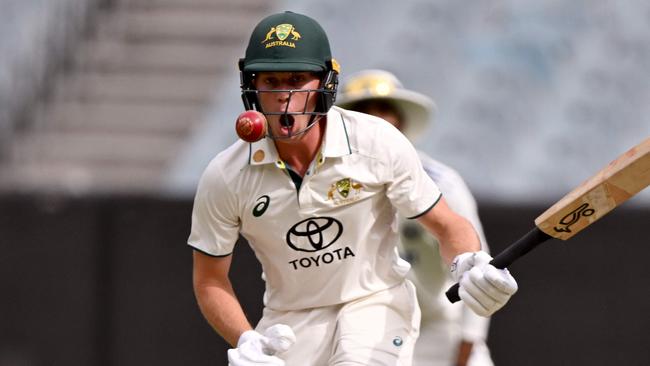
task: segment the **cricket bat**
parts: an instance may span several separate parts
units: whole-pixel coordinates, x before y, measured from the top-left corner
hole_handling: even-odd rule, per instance
[[[490,263],[496,267],[501,269],[505,268],[534,248],[552,238],[567,240],[572,237],[645,188],[650,184],[650,137],[646,139],[617,158],[573,190],[535,219],[535,227],[496,256]],[[459,301],[458,289],[459,285],[455,284],[446,293],[448,299],[453,303]]]

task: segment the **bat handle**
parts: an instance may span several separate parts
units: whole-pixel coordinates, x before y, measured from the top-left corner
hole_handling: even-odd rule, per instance
[[[496,256],[490,262],[495,268],[504,269],[519,258],[523,256],[536,247],[551,238],[551,236],[545,233],[535,226],[534,228],[529,232]],[[458,293],[459,285],[457,282],[447,290],[446,295],[450,302],[454,303],[461,300]]]

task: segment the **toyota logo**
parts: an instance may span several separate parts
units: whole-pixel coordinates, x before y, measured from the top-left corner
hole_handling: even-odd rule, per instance
[[[337,241],[343,231],[342,224],[336,219],[329,217],[313,217],[301,221],[295,224],[287,233],[286,240],[288,245],[293,249],[297,251],[310,252],[315,252],[327,248]]]

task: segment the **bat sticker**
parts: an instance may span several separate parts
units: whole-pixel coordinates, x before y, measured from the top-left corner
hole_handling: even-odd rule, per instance
[[[578,222],[582,216],[590,216],[594,214],[596,210],[589,208],[589,203],[584,203],[576,209],[565,216],[560,220],[560,224],[565,226],[561,227],[556,226],[554,229],[557,232],[566,232],[570,233],[571,231],[570,226]]]

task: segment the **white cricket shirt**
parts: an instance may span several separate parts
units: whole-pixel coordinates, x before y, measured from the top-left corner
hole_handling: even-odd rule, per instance
[[[191,233],[187,244],[211,256],[225,256],[231,253],[240,233],[247,239],[262,265],[266,280],[265,305],[273,310],[295,310],[344,303],[393,286],[403,281],[410,266],[398,256],[396,248],[398,241],[397,212],[406,217],[416,217],[426,212],[437,203],[441,195],[437,186],[424,171],[414,148],[406,138],[390,124],[376,117],[332,107],[327,115],[327,125],[321,150],[302,180],[291,177],[286,166],[280,160],[273,141],[267,138],[255,143],[237,142],[216,156],[207,167],[199,183],[193,208]]]

